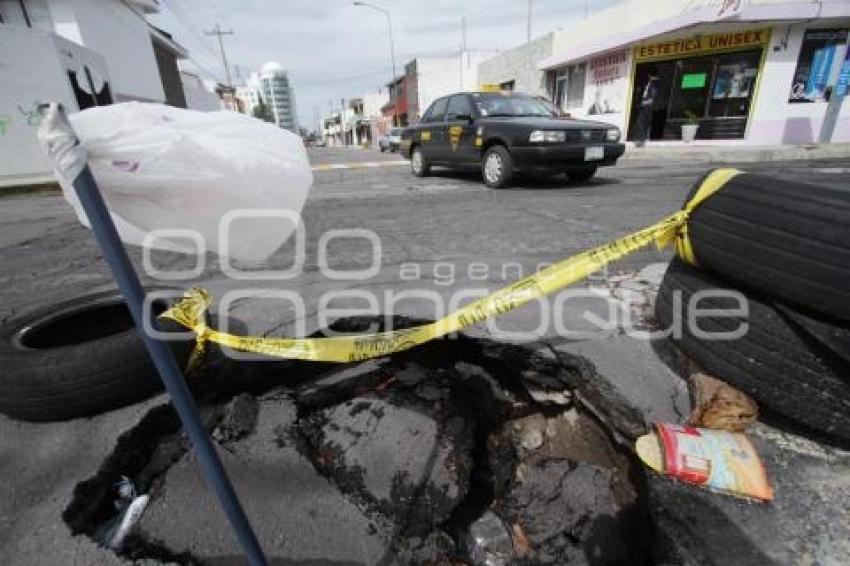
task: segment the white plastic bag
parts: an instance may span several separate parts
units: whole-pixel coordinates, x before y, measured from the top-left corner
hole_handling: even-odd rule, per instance
[[[131,102],[89,109],[70,116],[70,121],[88,156],[88,162],[124,242],[141,245],[151,230],[189,230],[200,236],[208,250],[240,260],[259,261],[266,259],[287,240],[297,226],[290,218],[299,217],[313,179],[303,142],[295,134],[254,118],[231,111],[199,112],[157,104]],[[147,242],[153,247],[191,253],[198,248],[189,238],[164,235]],[[59,177],[63,192],[84,225],[89,224],[68,179]],[[226,232],[227,243],[220,236],[221,220],[237,214]]]

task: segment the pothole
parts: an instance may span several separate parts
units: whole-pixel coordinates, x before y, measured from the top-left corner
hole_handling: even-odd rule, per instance
[[[605,417],[624,409],[606,406],[606,395],[588,391],[587,363],[552,356],[543,345],[515,346],[460,335],[379,360],[344,366],[295,362],[217,365],[204,392],[201,413],[269,559],[275,563],[372,564],[649,564],[652,534],[640,467],[631,453],[617,441],[623,431]],[[95,475],[78,484],[62,517],[73,533],[103,540],[103,531],[117,520],[115,485],[125,476],[151,498],[148,508],[119,552],[123,557],[186,564],[235,561],[242,554],[190,450],[171,406],[159,406],[123,435]],[[333,331],[363,331],[377,319],[360,317],[336,322]],[[395,316],[394,329],[421,323]]]

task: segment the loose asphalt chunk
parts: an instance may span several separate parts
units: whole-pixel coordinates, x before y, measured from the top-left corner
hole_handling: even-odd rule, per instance
[[[293,425],[297,417],[295,405],[288,398],[261,400],[255,431],[248,438],[218,452],[270,560],[285,560],[285,564],[308,563],[313,559],[335,564],[379,564],[390,548],[390,533],[381,525],[369,520],[350,499],[346,497],[331,483],[317,474],[311,462],[297,450],[294,443],[282,441],[280,431]],[[241,557],[241,551],[213,493],[207,488],[202,472],[194,458],[188,454],[169,470],[157,496],[152,501],[140,524],[139,530],[143,537],[156,541],[176,553],[188,552],[194,559],[211,563]]]

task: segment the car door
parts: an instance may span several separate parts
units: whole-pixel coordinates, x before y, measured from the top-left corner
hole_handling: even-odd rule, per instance
[[[443,161],[446,151],[444,146],[447,142],[446,131],[445,114],[448,103],[448,97],[444,97],[434,101],[422,117],[417,140],[421,146],[423,154],[426,158],[432,161]]]
[[[451,162],[471,162],[478,161],[478,152],[475,144],[476,130],[473,107],[467,94],[458,94],[450,97],[446,112],[447,138],[445,160]]]

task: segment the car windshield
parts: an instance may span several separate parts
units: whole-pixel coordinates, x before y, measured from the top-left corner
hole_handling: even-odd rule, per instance
[[[483,116],[531,116],[550,117],[554,115],[544,104],[528,96],[502,94],[498,93],[486,94],[481,93],[475,95],[478,112]]]

